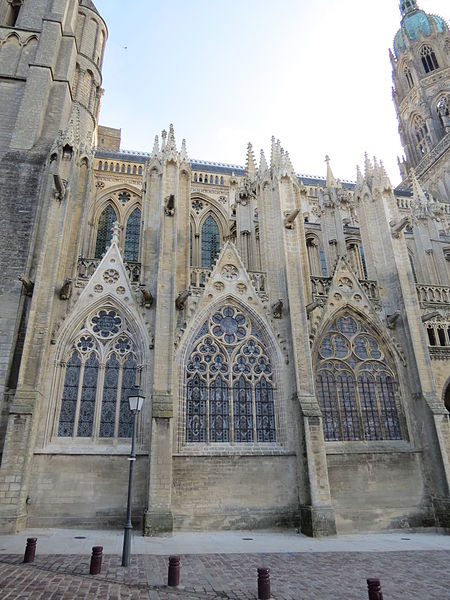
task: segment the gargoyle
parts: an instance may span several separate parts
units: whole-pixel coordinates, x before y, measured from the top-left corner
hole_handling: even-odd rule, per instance
[[[393,222],[390,223],[391,227],[392,236],[396,238],[399,238],[402,230],[409,225],[410,225],[410,219],[407,215],[397,223]]]
[[[296,218],[300,212],[300,209],[294,209],[293,211],[289,212],[285,212],[285,215],[284,224],[287,229],[293,229],[294,227],[294,222]]]
[[[273,305],[272,306],[272,313],[273,317],[278,319],[282,318],[282,315],[283,303],[282,299],[280,299]]]
[[[54,184],[56,189],[55,192],[55,197],[58,201],[62,201],[65,199],[67,191],[67,182],[66,182],[61,178],[59,174],[53,174]]]
[[[396,323],[400,316],[400,312],[398,311],[395,312],[395,313],[388,315],[387,316],[387,325],[389,329],[394,329],[396,325]]]
[[[436,317],[440,317],[441,316],[439,312],[437,311],[432,311],[434,312],[427,313],[423,315],[422,316],[421,318],[422,322],[426,322]]]
[[[172,194],[165,198],[164,205],[164,212],[166,216],[173,216],[175,213],[175,196]]]
[[[147,289],[145,284],[140,284],[139,287],[140,290],[142,295],[142,301],[141,305],[146,306],[144,307],[150,309],[153,303],[153,296],[149,290]]]
[[[72,279],[69,278],[64,281],[64,283],[59,292],[59,298],[62,300],[69,300],[72,294]]]
[[[19,276],[18,279],[22,283],[25,295],[31,297],[33,294],[34,286],[34,282],[27,280],[22,276]]]
[[[322,303],[319,301],[314,301],[306,306],[306,310],[307,314],[308,315],[313,312],[314,309],[322,306]]]
[[[177,310],[183,310],[185,306],[187,299],[191,294],[191,291],[187,290],[183,290],[185,291],[180,292],[175,302]]]

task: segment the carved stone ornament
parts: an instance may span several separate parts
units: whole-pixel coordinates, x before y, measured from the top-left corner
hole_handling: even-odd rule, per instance
[[[186,302],[188,298],[191,294],[191,291],[187,290],[183,290],[185,291],[180,292],[176,299],[175,303],[177,310],[183,310],[185,306]]]
[[[225,264],[223,268],[221,274],[224,279],[229,280],[233,280],[238,278],[239,272],[236,266],[235,266],[231,264]]]
[[[172,193],[171,195],[167,196],[164,201],[164,212],[166,216],[174,216],[175,212],[175,197]]]
[[[245,207],[249,203],[250,199],[256,197],[256,183],[248,178],[244,178],[242,183],[242,187],[238,191],[236,197],[237,202]]]
[[[34,287],[34,283],[30,280],[25,279],[23,276],[19,276],[18,279],[22,284],[25,295],[31,297],[33,294]]]
[[[118,281],[119,277],[119,273],[114,269],[109,269],[105,271],[103,275],[103,279],[106,283],[111,284],[112,284]]]
[[[61,300],[69,300],[72,294],[72,279],[69,278],[65,280],[65,281],[59,292],[59,296]]]
[[[277,319],[281,319],[282,317],[283,302],[280,298],[272,307],[272,313],[273,317]]]

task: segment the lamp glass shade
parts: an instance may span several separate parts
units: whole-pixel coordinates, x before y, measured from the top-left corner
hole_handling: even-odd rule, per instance
[[[143,396],[137,392],[138,393],[134,393],[128,397],[129,407],[132,412],[138,412],[141,410],[144,400],[144,396]]]

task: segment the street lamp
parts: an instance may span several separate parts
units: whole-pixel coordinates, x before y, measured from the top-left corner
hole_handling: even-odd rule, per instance
[[[131,439],[131,451],[129,459],[130,463],[129,474],[127,508],[127,518],[124,530],[124,535],[122,559],[122,567],[128,567],[130,562],[131,538],[132,525],[131,520],[131,507],[132,485],[134,463],[136,459],[135,446],[135,440],[136,418],[142,407],[145,397],[141,395],[138,387],[137,386],[128,397],[129,407],[133,415]]]

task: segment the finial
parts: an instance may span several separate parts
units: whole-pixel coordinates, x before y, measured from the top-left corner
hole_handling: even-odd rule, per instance
[[[116,221],[113,223],[112,230],[112,236],[111,243],[119,244],[119,241],[120,225],[118,221]]]
[[[267,172],[268,168],[267,162],[265,156],[264,152],[261,148],[260,157],[260,163],[259,170],[261,175]]]
[[[180,154],[180,159],[183,161],[188,161],[188,158],[186,144],[186,140],[184,139],[183,138],[182,142]]]
[[[155,135],[154,143],[152,153],[152,158],[157,157],[158,157],[159,153],[159,142],[158,135]]]
[[[330,163],[330,157],[326,154],[325,161],[327,164],[327,172],[326,183],[326,187],[330,188],[333,187],[337,187],[337,183],[331,168]]]
[[[161,134],[162,141],[161,144],[161,151],[164,151],[166,146],[167,135],[167,131],[165,130],[163,130]]]
[[[400,11],[403,18],[409,14],[410,14],[419,9],[416,0],[400,0]]]
[[[246,169],[246,173],[247,177],[254,178],[256,174],[256,169],[257,171],[253,150],[252,145],[249,141],[247,148]]]

